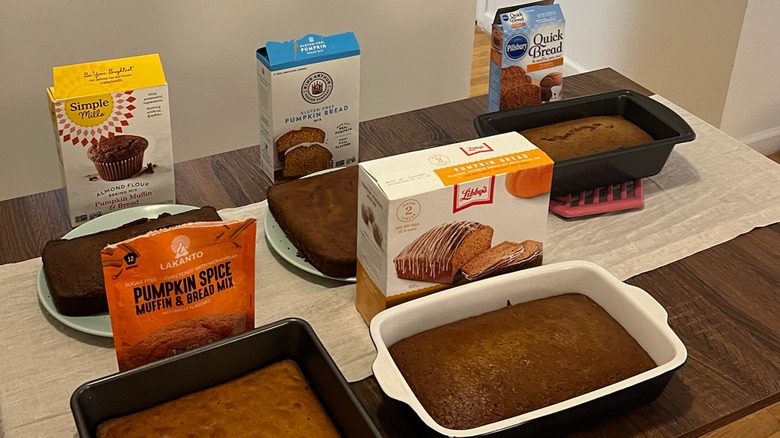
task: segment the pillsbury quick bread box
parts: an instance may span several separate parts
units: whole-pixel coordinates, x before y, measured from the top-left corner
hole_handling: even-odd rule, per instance
[[[563,50],[564,28],[565,22],[560,6],[556,4],[521,7],[513,10],[507,8],[499,10],[493,25],[492,34],[488,105],[488,110],[492,112],[560,100],[562,91],[564,55]]]
[[[128,207],[150,204],[173,203],[175,195],[170,116],[167,86],[159,56],[153,54],[58,67],[53,68],[53,86],[47,89],[50,110],[67,198],[69,217],[73,227],[101,215]]]
[[[541,264],[553,167],[552,159],[518,133],[514,132],[359,163],[356,308],[367,323],[378,313],[388,307],[459,284]]]
[[[356,164],[358,159],[360,58],[360,49],[354,34],[349,32],[330,36],[307,35],[300,39],[282,42],[270,42],[256,51],[261,143],[261,160],[263,171],[273,183],[288,181],[322,170]]]

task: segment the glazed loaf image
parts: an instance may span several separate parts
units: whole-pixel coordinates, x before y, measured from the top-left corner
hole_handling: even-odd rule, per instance
[[[426,232],[407,245],[393,260],[398,278],[448,284],[452,284],[458,271],[468,262],[481,253],[488,250],[492,246],[493,228],[473,221],[458,221],[440,225]]]

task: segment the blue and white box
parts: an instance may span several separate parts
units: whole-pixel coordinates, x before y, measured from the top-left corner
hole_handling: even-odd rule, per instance
[[[492,112],[539,104],[561,99],[563,80],[565,20],[559,4],[537,4],[514,9],[506,8],[498,11],[493,25],[488,100],[488,110]]]
[[[274,184],[295,179],[322,170],[358,164],[360,72],[360,48],[354,33],[348,32],[329,36],[310,34],[300,39],[281,42],[267,42],[265,47],[256,50],[262,166],[264,172]]]

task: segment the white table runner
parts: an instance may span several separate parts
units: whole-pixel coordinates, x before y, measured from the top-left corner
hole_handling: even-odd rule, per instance
[[[548,238],[545,244],[545,264],[566,260],[583,259],[600,264],[622,280],[670,263],[733,238],[754,228],[780,222],[780,166],[661,97],[655,97],[684,117],[697,133],[696,141],[676,146],[660,175],[644,180],[645,206],[643,210],[609,214],[583,219],[565,220],[550,214],[548,224]],[[41,261],[37,258],[0,267],[0,437],[76,436],[75,427],[69,407],[69,396],[80,384],[118,371],[112,340],[83,334],[64,326],[48,315],[38,301],[36,283]],[[219,212],[227,219],[254,217],[258,219],[256,326],[290,316],[301,317],[309,322],[348,380],[352,382],[369,376],[375,351],[365,324],[354,308],[355,285],[322,279],[302,272],[274,254],[265,240],[262,226],[267,209],[266,201]]]

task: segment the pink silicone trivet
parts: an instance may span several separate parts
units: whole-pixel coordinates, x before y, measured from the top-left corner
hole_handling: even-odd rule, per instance
[[[642,208],[644,204],[643,196],[642,179],[632,181],[556,197],[550,200],[550,211],[560,216],[567,218],[579,217],[624,210]]]

